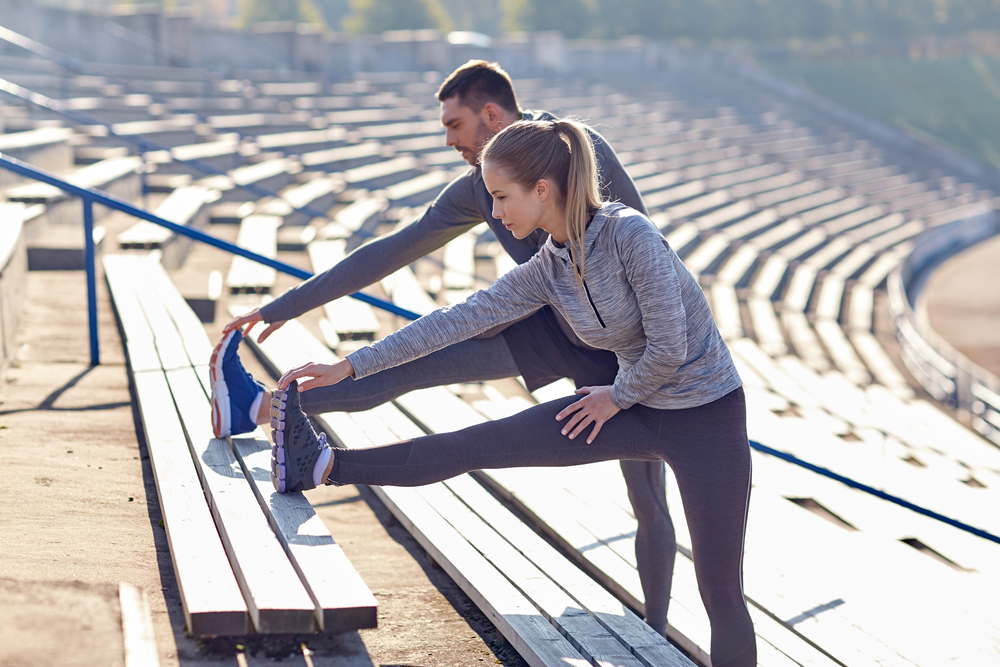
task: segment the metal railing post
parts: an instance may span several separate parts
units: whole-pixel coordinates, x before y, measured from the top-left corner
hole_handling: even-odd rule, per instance
[[[93,233],[94,229],[93,202],[89,197],[82,197],[83,202],[85,266],[87,283],[88,315],[91,366],[99,365],[100,361],[97,320],[96,270],[95,265],[95,251]]]

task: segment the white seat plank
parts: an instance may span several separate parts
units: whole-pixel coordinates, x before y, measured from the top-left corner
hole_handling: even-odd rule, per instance
[[[372,307],[368,304],[350,297],[342,297],[324,305],[324,314],[335,332],[341,339],[356,340],[374,340],[379,328],[379,323]],[[319,274],[326,271],[344,259],[346,244],[342,239],[333,241],[315,241],[309,245],[308,251],[314,274]]]
[[[233,294],[246,293],[270,293],[276,281],[277,270],[241,256],[234,256],[225,282]],[[236,245],[265,257],[274,258],[277,253],[277,229],[281,221],[279,217],[272,215],[252,215],[244,218],[240,225]]]

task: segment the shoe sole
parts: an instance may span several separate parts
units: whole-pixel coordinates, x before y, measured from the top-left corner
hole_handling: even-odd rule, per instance
[[[271,436],[272,440],[271,473],[272,485],[278,493],[285,493],[288,488],[286,480],[286,454],[284,444],[285,418],[286,414],[284,410],[286,406],[287,392],[277,390],[273,391],[270,407],[271,419],[270,423],[272,431]]]
[[[213,351],[210,362],[210,379],[212,391],[212,426],[216,438],[222,438],[231,434],[231,417],[228,387],[222,369],[222,365],[226,350],[233,337],[240,332],[233,330],[223,338]]]

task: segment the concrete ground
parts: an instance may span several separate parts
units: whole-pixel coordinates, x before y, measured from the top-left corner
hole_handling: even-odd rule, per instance
[[[345,664],[347,657],[367,651],[375,664],[407,666],[523,664],[518,656],[443,571],[435,567],[366,487],[323,488],[310,493],[310,500],[380,602],[379,628],[352,635],[194,639],[184,634],[183,617],[149,461],[136,424],[123,353],[105,285],[99,280],[99,325],[102,365],[90,368],[87,336],[85,282],[82,272],[28,272],[16,363],[6,370],[0,392],[0,464],[10,475],[0,491],[0,648],[0,664],[13,666],[46,664],[121,665],[121,629],[117,622],[117,585],[124,580],[143,588],[149,598],[161,665],[237,665],[242,657],[249,665],[306,664],[299,647],[303,641],[312,650],[313,665]]]
[[[951,258],[933,272],[924,288],[919,306],[933,329],[955,348],[974,362],[995,375],[1000,376],[1000,236],[976,245]]]

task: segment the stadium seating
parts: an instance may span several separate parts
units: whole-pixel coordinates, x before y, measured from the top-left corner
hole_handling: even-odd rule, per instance
[[[942,229],[955,221],[993,214],[992,185],[931,162],[917,151],[868,136],[775,89],[764,88],[723,67],[673,69],[650,81],[517,80],[522,106],[585,117],[614,146],[643,196],[652,218],[703,286],[746,385],[750,439],[988,532],[999,535],[1000,451],[930,401],[901,356],[889,315],[887,284],[927,230]],[[244,225],[240,242],[323,271],[356,246],[421,211],[465,165],[444,143],[431,84],[416,73],[369,73],[336,83],[276,72],[235,72],[207,83],[183,68],[116,67],[114,72],[156,96],[142,99],[99,77],[65,77],[38,59],[3,57],[0,76],[111,123],[115,136],[17,103],[0,108],[9,133],[0,136],[0,151],[98,188],[127,183],[121,194],[134,202],[141,196],[136,166],[146,164],[157,212],[183,225],[210,226],[213,209]],[[996,661],[1000,615],[982,596],[1000,583],[994,543],[758,451],[754,452],[754,489],[746,558],[746,593],[755,619],[762,665],[944,664],[950,660]],[[380,489],[378,494],[450,575],[466,588],[529,662],[568,657],[657,665],[667,648],[635,628],[644,602],[634,559],[635,523],[623,484],[614,464],[553,471],[492,471],[420,490]],[[567,391],[563,382],[531,396],[486,385],[416,392],[369,413],[323,415],[319,421],[345,446],[361,446],[496,418]],[[419,314],[455,301],[511,267],[492,233],[477,227],[431,258],[372,287]],[[327,305],[313,332],[291,324],[260,351],[276,371],[383,336],[403,322],[344,301]],[[697,660],[706,661],[709,641],[675,481],[667,482],[680,546],[670,613],[669,637]],[[45,206],[37,227],[79,220],[79,205],[0,171],[7,199]],[[189,248],[162,230],[142,224],[112,237],[121,249],[162,249],[163,264],[182,282]],[[232,292],[280,291],[280,279],[234,258],[227,282]],[[997,387],[975,388],[979,433],[1000,433]],[[157,386],[137,388],[141,407],[172,387],[169,367],[159,365]],[[257,461],[263,451],[252,440],[237,442],[233,461]],[[128,141],[140,135],[167,147],[143,153]],[[153,297],[134,286],[131,298],[153,309]],[[196,159],[227,174],[205,174],[188,164]],[[181,438],[190,415],[172,415]],[[556,554],[529,527],[560,547]],[[263,488],[247,472],[248,490]],[[603,585],[594,588],[576,566]],[[189,357],[187,370],[207,362]]]

